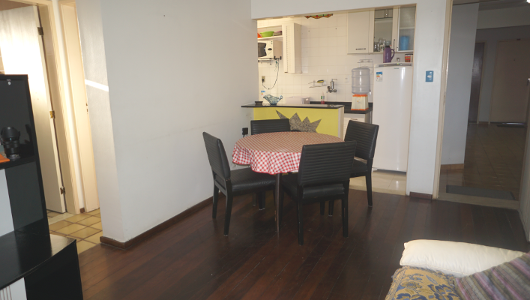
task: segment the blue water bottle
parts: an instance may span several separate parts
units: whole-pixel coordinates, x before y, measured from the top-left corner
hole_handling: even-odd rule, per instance
[[[409,48],[409,36],[401,36],[399,40],[399,50],[401,51],[410,49]]]

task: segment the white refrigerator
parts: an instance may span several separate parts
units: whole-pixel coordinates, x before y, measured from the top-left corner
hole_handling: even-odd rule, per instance
[[[374,69],[373,102],[373,124],[379,125],[379,129],[376,146],[373,164],[373,168],[378,169],[405,172],[407,171],[411,113],[412,85],[412,76],[413,68],[410,63],[389,63],[377,65]]]

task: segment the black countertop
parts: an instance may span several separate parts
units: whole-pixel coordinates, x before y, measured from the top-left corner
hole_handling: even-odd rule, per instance
[[[263,105],[257,105],[253,103],[251,104],[242,105],[241,107],[246,108],[261,108],[276,107],[280,108],[282,107],[303,108],[308,108],[329,109],[338,109],[342,107],[344,107],[344,105],[340,104],[320,104],[320,102],[317,103],[319,104],[312,104],[314,103],[309,104],[289,105],[280,105],[272,106],[265,102],[264,101]]]
[[[373,108],[373,103],[369,103],[369,108],[365,110],[351,110],[351,102],[330,102],[328,103],[332,103],[335,105],[340,105],[344,106],[344,113],[347,114],[367,114],[372,112]],[[321,105],[319,101],[310,101],[311,105]]]
[[[268,103],[264,101],[263,105],[257,105],[253,103],[240,106],[246,108],[256,108],[279,107],[305,108],[331,109],[338,109],[344,106],[344,114],[367,114],[373,112],[373,104],[369,102],[369,108],[365,110],[351,110],[351,102],[329,102],[325,104],[321,104],[320,101],[310,101],[310,104],[290,105],[281,105],[272,106],[268,104]]]

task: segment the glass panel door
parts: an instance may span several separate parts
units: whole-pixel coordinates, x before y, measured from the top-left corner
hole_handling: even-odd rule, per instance
[[[375,9],[374,16],[374,47],[373,52],[383,52],[385,46],[390,46],[392,42],[393,13],[393,8],[376,10]]]
[[[416,12],[416,6],[412,7],[404,7],[400,8],[399,19],[399,28],[398,47],[398,51],[407,52],[412,52],[414,45],[415,18]]]

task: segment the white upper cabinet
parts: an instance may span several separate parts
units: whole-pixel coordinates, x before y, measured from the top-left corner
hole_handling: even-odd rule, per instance
[[[370,53],[370,20],[373,14],[373,11],[364,11],[360,12],[350,13],[348,15],[347,34],[348,37],[347,52],[349,54],[366,53]]]
[[[291,23],[293,24],[282,25],[283,45],[283,63],[284,73],[294,73],[298,74],[302,73],[301,52],[302,45],[301,44],[301,25],[295,23]]]
[[[397,8],[387,8],[385,9],[378,9],[374,11],[374,18],[370,21],[374,23],[374,31],[371,37],[371,53],[383,52],[385,46],[389,46],[393,49],[395,44],[396,20],[399,13]]]
[[[389,46],[396,51],[405,52],[412,52],[414,43],[415,15],[415,6],[410,7],[377,9],[351,13],[348,14],[348,34],[347,32],[348,41],[347,54],[371,53],[382,53],[385,46]]]
[[[410,7],[401,7],[399,10],[399,21],[397,33],[398,33],[396,47],[395,51],[404,52],[413,52],[414,44],[415,23],[416,13],[416,9],[415,5]]]

